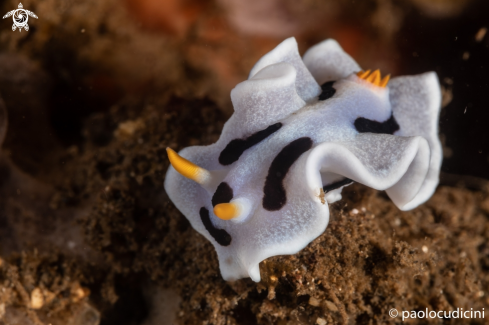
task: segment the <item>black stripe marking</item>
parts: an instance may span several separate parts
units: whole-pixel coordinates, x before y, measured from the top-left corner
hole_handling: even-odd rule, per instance
[[[277,123],[270,126],[263,130],[257,132],[253,134],[245,139],[235,139],[229,142],[220,154],[219,159],[220,164],[225,165],[229,165],[237,161],[244,151],[248,149],[262,141],[272,134],[277,131],[282,127],[282,123]]]
[[[344,178],[344,179],[327,185],[323,186],[323,189],[324,193],[327,193],[331,191],[339,188],[343,186],[349,185],[355,182],[348,178]]]
[[[269,211],[276,211],[281,209],[286,203],[286,193],[283,185],[283,181],[288,171],[292,165],[301,155],[312,147],[313,141],[308,137],[303,137],[293,141],[283,148],[280,152],[274,159],[269,169],[264,188],[264,195],[262,204],[264,208]]]
[[[389,119],[383,122],[379,122],[374,120],[370,120],[362,117],[357,118],[354,123],[355,127],[359,133],[363,133],[367,132],[381,134],[392,134],[397,131],[398,131],[400,127],[392,114]]]
[[[211,221],[209,215],[209,211],[204,207],[202,207],[199,212],[202,222],[209,233],[216,241],[218,243],[222,246],[229,246],[232,240],[231,236],[228,232],[223,229],[219,229],[214,226]]]
[[[224,203],[228,203],[232,200],[233,196],[233,191],[231,187],[225,182],[221,182],[223,183],[220,183],[215,192],[212,198],[212,204],[214,208],[217,204]]]
[[[333,88],[333,85],[335,81],[332,81],[324,83],[321,87],[322,91],[322,92],[317,99],[321,101],[326,100],[332,97],[336,92],[335,88]]]

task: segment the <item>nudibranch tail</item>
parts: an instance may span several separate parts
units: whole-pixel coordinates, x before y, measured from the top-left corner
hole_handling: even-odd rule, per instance
[[[214,214],[219,218],[223,220],[230,220],[235,218],[240,215],[242,209],[240,208],[239,204],[233,203],[220,203],[222,204],[217,204],[214,208]]]
[[[167,152],[171,165],[175,168],[175,170],[185,177],[190,179],[202,185],[207,184],[211,177],[210,172],[203,168],[198,166],[184,158],[179,155],[175,151],[170,148],[166,148]]]
[[[358,72],[357,75],[360,79],[362,79],[379,87],[386,88],[387,84],[390,79],[390,75],[388,75],[383,78],[381,78],[381,74],[379,68],[372,73],[371,72],[370,74],[371,70],[363,71]]]

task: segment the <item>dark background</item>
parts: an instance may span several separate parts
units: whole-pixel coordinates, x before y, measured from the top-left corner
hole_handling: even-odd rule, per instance
[[[29,18],[30,32],[12,32],[10,18],[1,21],[0,42],[0,92],[8,107],[10,126],[4,148],[15,148],[10,154],[18,166],[32,174],[49,174],[55,160],[73,145],[80,145],[83,140],[83,123],[87,117],[106,110],[129,95],[142,98],[172,93],[184,98],[208,98],[218,104],[225,114],[232,114],[229,91],[245,78],[255,62],[284,39],[295,35],[302,53],[312,45],[327,38],[334,38],[366,69],[380,68],[383,74],[402,75],[435,70],[446,93],[445,100],[448,104],[441,111],[440,130],[444,151],[443,172],[489,178],[489,101],[489,34],[477,41],[475,36],[482,28],[489,28],[489,2],[484,0],[320,1],[255,1],[233,0],[182,1],[130,0],[120,2],[108,1],[25,1],[23,7],[35,12],[40,19]],[[0,8],[5,12],[17,8],[16,1],[0,1]],[[34,95],[25,96],[25,86],[36,90]]]

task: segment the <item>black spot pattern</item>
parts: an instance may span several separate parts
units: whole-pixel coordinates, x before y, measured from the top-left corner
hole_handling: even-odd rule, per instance
[[[324,193],[327,193],[331,191],[339,188],[343,186],[349,185],[355,182],[348,178],[344,178],[344,179],[327,185],[323,186],[323,189]]]
[[[325,82],[321,87],[322,89],[322,93],[319,95],[318,100],[322,101],[330,98],[334,95],[336,91],[334,87],[333,89],[333,85],[335,81]]]
[[[276,211],[281,209],[286,203],[286,193],[283,185],[283,181],[288,171],[292,165],[301,155],[312,147],[313,141],[308,137],[303,137],[293,141],[283,148],[280,152],[274,159],[269,169],[264,187],[263,208],[269,211]]]
[[[215,228],[210,219],[209,212],[205,207],[202,207],[199,212],[202,221],[206,229],[209,233],[216,241],[218,243],[222,246],[229,246],[232,240],[231,236],[228,232],[223,229],[221,229]]]
[[[212,198],[211,202],[214,207],[218,204],[223,203],[228,203],[232,200],[233,196],[233,191],[231,187],[225,182],[221,182],[223,183],[220,183],[215,192]]]
[[[219,159],[220,164],[225,165],[229,165],[238,160],[244,151],[248,149],[262,141],[272,134],[277,131],[282,127],[282,123],[277,123],[270,126],[263,130],[257,132],[253,134],[245,139],[235,139],[229,142],[227,146],[224,148],[220,154]]]
[[[383,122],[379,122],[374,120],[370,120],[362,117],[357,118],[354,123],[355,127],[359,133],[363,133],[370,132],[368,133],[387,134],[394,134],[394,132],[398,131],[400,127],[392,114],[389,119]]]

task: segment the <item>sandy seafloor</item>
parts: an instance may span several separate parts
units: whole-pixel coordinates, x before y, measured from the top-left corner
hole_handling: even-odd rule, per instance
[[[200,1],[30,0],[23,2],[24,8],[35,12],[39,19],[29,18],[29,31],[11,31],[11,18],[0,21],[0,94],[8,113],[8,128],[0,153],[0,324],[144,325],[171,324],[399,324],[402,319],[389,317],[389,310],[422,311],[485,310],[485,319],[413,319],[410,324],[489,324],[489,108],[489,2],[481,0],[273,1],[217,0]],[[384,193],[356,184],[344,189],[343,200],[330,205],[331,217],[327,230],[297,255],[270,258],[260,264],[261,283],[245,279],[229,283],[222,280],[213,246],[195,231],[169,200],[162,186],[169,163],[164,149],[169,146],[175,149],[214,143],[232,110],[229,93],[236,84],[246,79],[252,64],[288,36],[296,36],[301,53],[325,38],[335,38],[365,69],[378,68],[394,76],[436,71],[444,93],[440,122],[440,137],[445,148],[440,187],[428,202],[409,212],[400,212]],[[16,1],[1,1],[0,7],[5,13],[18,7]],[[0,113],[0,138],[7,118]]]

